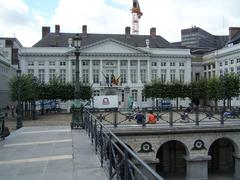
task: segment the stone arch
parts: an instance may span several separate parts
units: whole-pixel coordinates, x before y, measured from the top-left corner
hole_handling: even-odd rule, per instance
[[[208,167],[209,177],[214,176],[216,175],[214,174],[232,175],[232,177],[235,169],[235,163],[233,155],[237,152],[236,151],[237,146],[235,142],[232,139],[224,137],[220,137],[222,138],[215,139],[215,141],[213,141],[208,150],[208,155],[211,156],[211,160],[208,161]]]
[[[174,177],[177,174],[181,176],[185,177],[186,173],[186,164],[185,155],[186,157],[188,151],[186,145],[180,141],[176,140],[171,140],[162,144],[158,150],[156,156],[159,160],[159,163],[156,164],[156,170],[162,177],[166,177],[170,176]]]

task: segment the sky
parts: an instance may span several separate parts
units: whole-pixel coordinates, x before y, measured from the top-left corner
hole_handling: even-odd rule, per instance
[[[132,27],[132,15],[130,10],[132,6],[132,0],[0,0],[0,37],[16,37],[24,47],[31,47],[41,39],[42,31],[41,33],[42,26],[51,26],[51,32],[55,32],[55,24],[60,24],[60,32],[73,33],[82,33],[82,25],[87,25],[88,33],[124,34],[126,25]],[[240,5],[240,0],[138,0],[143,15],[139,21],[139,34],[148,35],[151,27],[155,27],[157,33],[170,42],[181,41],[181,30],[195,26],[199,27],[214,35],[228,35],[228,27],[240,27],[240,13],[239,9]]]

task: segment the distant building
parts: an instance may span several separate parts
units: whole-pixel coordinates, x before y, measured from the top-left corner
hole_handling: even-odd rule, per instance
[[[192,47],[196,48],[201,47],[219,49],[225,46],[229,39],[229,37],[228,35],[224,36],[219,36],[213,35],[202,29],[198,27],[194,26],[194,27],[186,29],[182,29],[181,32],[181,45],[187,47],[194,48]]]
[[[0,109],[3,108],[4,108],[8,105],[10,105],[9,90],[9,81],[15,74],[16,76],[16,69],[18,62],[18,51],[22,46],[20,42],[15,38],[0,38]]]

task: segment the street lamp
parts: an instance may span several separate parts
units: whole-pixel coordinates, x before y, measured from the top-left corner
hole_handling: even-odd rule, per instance
[[[76,78],[75,87],[74,98],[76,99],[80,99],[80,89],[79,84],[80,86],[79,79],[79,60],[80,52],[81,40],[82,40],[79,34],[76,34],[74,38],[73,39],[74,46],[75,48],[76,64]]]
[[[17,114],[16,119],[17,123],[16,125],[16,129],[18,129],[22,127],[22,109],[21,105],[20,90],[20,82],[21,72],[19,64],[18,63],[18,68],[16,72],[17,72]]]
[[[35,95],[36,97],[35,92],[36,94],[36,89],[37,77],[33,76],[32,78],[34,91],[33,94],[34,92],[33,96],[32,105],[31,103],[32,113],[32,119],[35,120],[36,120],[36,100]]]
[[[79,60],[80,52],[81,40],[80,34],[75,34],[74,38],[73,39],[73,44],[75,49],[76,63],[76,79],[74,93],[74,102],[72,105],[71,109],[72,113],[72,117],[71,128],[78,127],[84,127],[83,122],[83,105],[81,104],[80,97],[80,90],[79,73]]]

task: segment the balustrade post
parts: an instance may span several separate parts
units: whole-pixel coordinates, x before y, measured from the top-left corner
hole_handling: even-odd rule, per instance
[[[112,180],[112,175],[113,161],[114,161],[113,156],[112,148],[111,135],[110,135],[108,144],[109,152],[109,162],[110,160],[109,165],[109,180]]]
[[[93,121],[93,117],[91,115],[91,141],[93,145],[94,133],[94,128]]]
[[[125,149],[124,151],[124,180],[128,180],[129,178],[128,179],[129,175],[129,171],[128,160],[128,153]]]
[[[98,120],[94,119],[94,135],[95,139],[94,137],[95,141],[95,153],[97,154],[98,138],[97,127],[97,121]]]
[[[196,126],[199,126],[199,109],[197,107],[195,112],[196,114],[196,121],[195,122]]]
[[[100,122],[104,121],[103,120],[103,115],[101,113],[99,117]]]
[[[171,108],[169,110],[169,124],[171,128],[173,125],[173,112]]]
[[[117,109],[118,108],[114,109],[114,128],[117,128],[117,113],[118,113]]]
[[[100,151],[100,155],[101,167],[103,167],[103,137],[102,126],[100,123],[100,149],[101,147]]]

